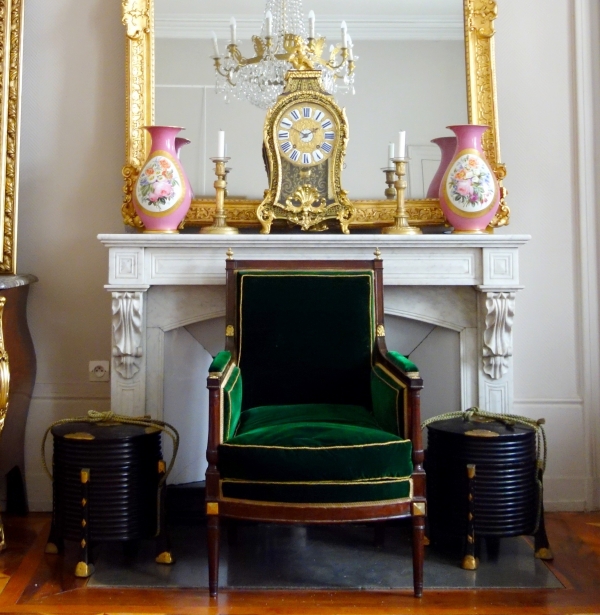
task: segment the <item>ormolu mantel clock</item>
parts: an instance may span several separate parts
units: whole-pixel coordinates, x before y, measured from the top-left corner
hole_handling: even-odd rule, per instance
[[[321,71],[308,68],[301,68],[288,71],[285,90],[267,114],[264,131],[264,142],[270,186],[257,210],[257,215],[262,227],[261,233],[269,233],[274,220],[285,220],[306,230],[327,230],[327,220],[337,220],[343,232],[348,233],[348,226],[354,214],[354,209],[341,185],[341,175],[348,137],[348,123],[344,110],[337,105],[333,97],[325,91],[321,83]]]

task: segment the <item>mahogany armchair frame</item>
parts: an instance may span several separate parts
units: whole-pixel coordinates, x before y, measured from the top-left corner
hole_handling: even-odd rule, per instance
[[[226,265],[226,325],[228,330],[225,349],[231,353],[231,360],[221,371],[210,373],[207,382],[209,393],[209,428],[207,454],[206,491],[207,532],[209,563],[209,594],[214,597],[218,595],[218,578],[220,527],[221,518],[292,524],[323,524],[376,521],[411,517],[414,593],[415,597],[422,597],[426,506],[424,459],[420,422],[420,392],[424,384],[418,373],[406,373],[388,358],[385,340],[383,298],[383,264],[382,260],[364,261],[247,261],[227,260]],[[364,269],[374,271],[375,312],[377,333],[373,361],[381,365],[403,383],[407,391],[404,432],[412,442],[412,496],[401,501],[349,504],[345,506],[321,504],[304,504],[239,501],[222,496],[219,467],[219,446],[222,432],[221,415],[223,388],[232,365],[237,365],[238,331],[236,324],[237,296],[236,274],[238,270],[280,270],[284,271],[357,270]],[[264,386],[270,386],[266,375]]]

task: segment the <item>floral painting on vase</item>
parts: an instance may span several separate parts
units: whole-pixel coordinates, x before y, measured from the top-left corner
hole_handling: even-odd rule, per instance
[[[140,174],[140,179],[136,187],[136,195],[138,203],[148,212],[159,213],[168,211],[178,203],[184,191],[182,185],[180,174],[175,164],[168,158],[160,154],[149,159]]]
[[[446,194],[450,204],[461,211],[474,213],[484,211],[495,203],[496,189],[491,171],[485,162],[477,155],[466,153],[458,158],[449,170],[446,181]]]

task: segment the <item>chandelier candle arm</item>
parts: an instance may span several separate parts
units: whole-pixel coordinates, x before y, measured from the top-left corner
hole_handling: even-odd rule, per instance
[[[313,40],[315,37],[315,14],[313,10],[312,9],[309,13],[308,17],[309,27],[309,32],[308,36],[309,40]]]
[[[226,163],[231,159],[223,156],[211,158],[211,160],[215,165],[215,174],[217,178],[214,183],[216,194],[216,212],[213,220],[213,224],[209,226],[201,228],[200,234],[238,234],[238,229],[227,225],[224,204],[226,189],[226,178],[227,172]]]
[[[395,185],[397,196],[397,208],[394,225],[382,229],[382,234],[407,235],[417,235],[423,232],[417,227],[411,227],[405,205],[405,192],[407,187],[406,174],[406,169],[409,159],[405,157],[399,157],[392,160],[395,166],[395,170],[397,178]],[[402,140],[399,147],[402,151]],[[402,135],[404,131],[400,133]]]

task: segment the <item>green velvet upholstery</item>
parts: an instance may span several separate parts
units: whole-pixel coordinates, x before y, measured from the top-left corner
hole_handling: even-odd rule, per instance
[[[357,481],[377,479],[406,478],[412,473],[411,442],[382,430],[369,412],[362,407],[319,404],[294,406],[275,406],[256,408],[243,412],[236,436],[221,445],[219,449],[220,468],[222,476],[232,479],[263,481],[307,482],[328,481]]]
[[[269,405],[323,403],[355,404],[371,408],[370,371],[374,340],[373,287],[373,272],[266,272],[240,271],[238,275],[240,305],[239,332],[239,364],[244,377],[243,409]]]
[[[388,351],[387,358],[393,363],[399,367],[406,372],[418,372],[419,370],[415,363],[413,362],[405,356],[395,351]]]
[[[397,379],[393,377],[391,373],[379,365],[375,364],[371,371],[371,386],[373,415],[378,422],[381,428],[396,435],[406,437],[403,432],[404,418],[403,414],[405,402],[404,395],[405,390]]]
[[[371,481],[303,483],[261,483],[244,481],[222,480],[222,492],[225,497],[269,502],[306,503],[340,503],[377,502],[407,498],[411,495],[411,478]]]
[[[209,368],[209,373],[221,373],[225,368],[231,359],[231,352],[227,351],[220,351],[213,360]]]
[[[223,428],[222,441],[227,440],[233,436],[237,428],[241,413],[242,387],[242,380],[240,368],[235,366],[231,371],[223,387],[224,396],[223,405]]]
[[[375,340],[374,275],[372,271],[297,271],[237,271],[238,313],[238,364],[229,370],[223,385],[222,441],[218,448],[218,466],[223,497],[268,502],[307,503],[328,503],[377,502],[411,497],[412,446],[403,433],[405,390],[393,372],[373,360]],[[405,371],[418,371],[413,362],[395,353],[388,353],[389,362]],[[232,354],[224,351],[215,358],[210,370],[219,372],[226,368]]]

